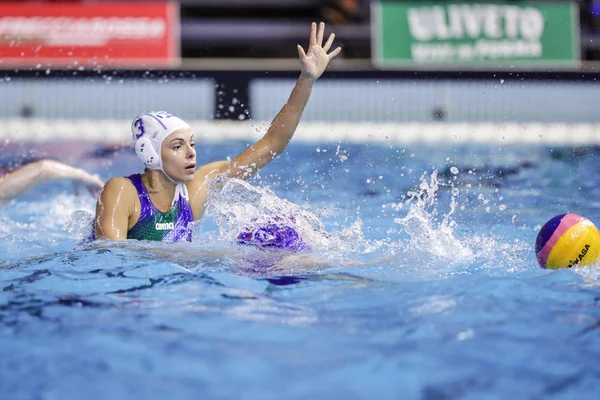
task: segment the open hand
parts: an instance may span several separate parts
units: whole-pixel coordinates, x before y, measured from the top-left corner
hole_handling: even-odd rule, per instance
[[[304,49],[299,45],[297,46],[300,59],[302,66],[302,75],[316,80],[320,77],[326,68],[330,60],[337,55],[341,50],[340,46],[328,54],[327,53],[332,46],[335,35],[332,33],[324,45],[322,46],[325,27],[325,23],[321,22],[317,31],[317,24],[313,22],[311,26],[311,31],[308,51],[305,53]]]

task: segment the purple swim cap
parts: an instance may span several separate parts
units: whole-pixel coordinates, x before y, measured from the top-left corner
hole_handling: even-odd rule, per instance
[[[282,226],[275,224],[269,224],[254,231],[247,231],[243,232],[238,235],[238,244],[250,245],[258,248],[269,249],[285,249],[295,251],[306,249],[308,247],[301,238],[296,230],[289,226]]]

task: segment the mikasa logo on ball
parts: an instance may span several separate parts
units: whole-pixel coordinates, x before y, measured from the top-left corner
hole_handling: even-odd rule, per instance
[[[156,223],[155,228],[157,230],[169,230],[174,229],[174,223],[172,222],[168,222],[170,223]]]
[[[570,261],[568,268],[570,268],[580,263],[584,256],[587,254],[588,250],[591,246],[588,244],[587,243],[583,249],[582,249],[580,254],[579,254],[578,258],[575,259]]]

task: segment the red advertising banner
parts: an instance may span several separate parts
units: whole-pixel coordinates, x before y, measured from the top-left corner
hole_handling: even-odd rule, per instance
[[[0,3],[0,68],[7,67],[87,66],[170,67],[177,65],[180,61],[179,42],[179,13],[178,6],[175,2],[129,3],[106,3]]]

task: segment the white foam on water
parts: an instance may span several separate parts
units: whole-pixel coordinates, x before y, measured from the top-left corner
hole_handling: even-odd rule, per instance
[[[600,261],[599,261],[593,265],[587,266],[577,266],[572,268],[572,270],[583,278],[591,287],[596,288],[600,287]]]
[[[44,252],[53,251],[58,247],[71,244],[68,239],[78,240],[85,230],[90,231],[89,227],[82,229],[80,234],[67,228],[75,216],[80,219],[86,214],[89,222],[94,208],[95,200],[89,196],[76,196],[72,194],[62,193],[57,195],[37,201],[12,201],[0,210],[0,255],[5,259],[17,259],[21,257],[36,255]]]

